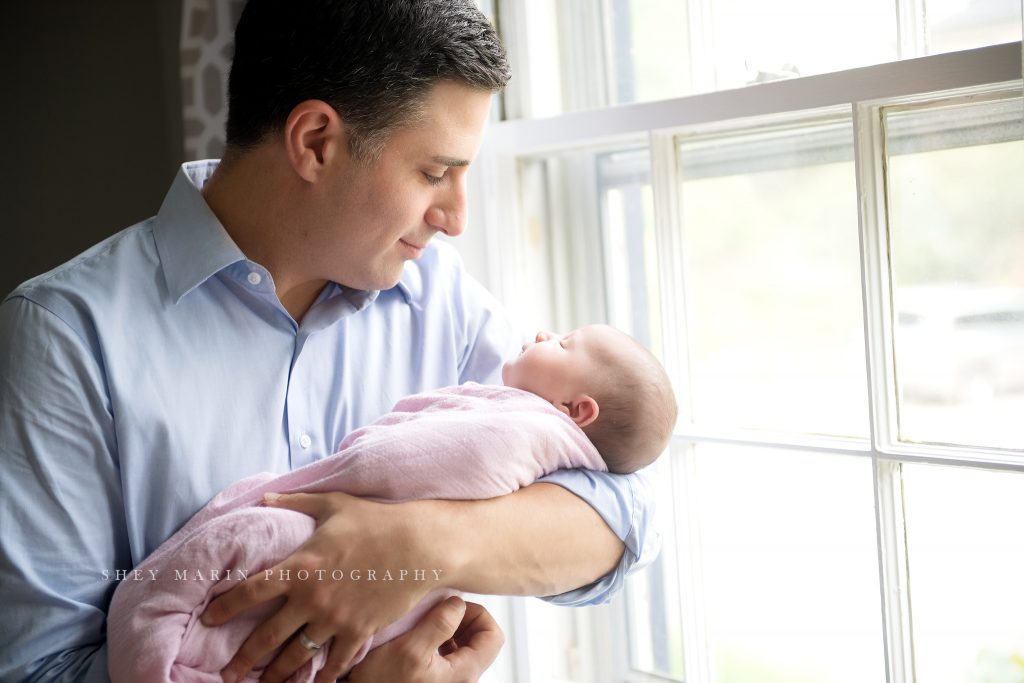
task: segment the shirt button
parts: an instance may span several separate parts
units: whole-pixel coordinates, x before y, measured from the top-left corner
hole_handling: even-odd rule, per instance
[[[262,280],[262,276],[256,272],[250,272],[248,276],[248,282],[252,285],[259,285]]]
[[[311,437],[307,434],[303,433],[299,439],[299,444],[302,449],[308,449],[311,445],[312,441]]]

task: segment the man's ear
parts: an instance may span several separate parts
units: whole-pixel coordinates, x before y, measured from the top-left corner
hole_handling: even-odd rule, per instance
[[[581,395],[570,402],[563,404],[564,410],[577,425],[582,428],[590,424],[597,419],[599,411],[599,406],[595,399],[587,395]]]
[[[308,182],[315,182],[338,154],[347,154],[347,133],[339,115],[331,106],[320,100],[306,100],[295,106],[289,115],[284,128],[284,140],[289,161],[297,174]]]

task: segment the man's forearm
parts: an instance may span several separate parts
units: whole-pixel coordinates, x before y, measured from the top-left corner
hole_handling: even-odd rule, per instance
[[[537,483],[509,495],[483,501],[423,501],[424,523],[433,539],[441,545],[439,557],[445,571],[445,583],[460,590],[483,594],[532,595],[542,596],[558,594],[591,583],[616,568],[624,551],[624,545],[589,504],[559,485]]]

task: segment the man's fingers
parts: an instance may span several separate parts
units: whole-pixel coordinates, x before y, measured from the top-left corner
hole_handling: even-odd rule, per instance
[[[326,662],[323,667],[317,674],[313,683],[334,683],[341,675],[345,670],[348,661],[342,653],[342,648],[336,648],[332,645]]]
[[[466,604],[460,597],[453,596],[438,604],[427,613],[414,628],[403,637],[406,642],[406,649],[414,653],[435,653],[447,641],[453,637],[461,622],[466,610]]]
[[[337,511],[342,505],[355,498],[346,494],[338,492],[330,493],[297,493],[287,494],[265,493],[263,499],[264,505],[272,507],[288,509],[305,514],[317,520],[318,524],[325,518]]]
[[[264,504],[268,506],[290,509],[302,513],[319,520],[324,513],[323,494],[311,494],[299,493],[287,494],[265,493],[263,499]]]
[[[456,648],[443,656],[458,676],[473,679],[487,669],[495,660],[505,641],[504,633],[490,614],[482,605],[467,602],[465,615],[454,637]]]
[[[296,632],[291,640],[265,669],[260,679],[262,683],[279,683],[286,680],[309,660],[315,656],[319,648],[313,645],[324,646],[330,639],[330,635],[325,635],[314,626],[308,624]],[[251,636],[256,637],[258,630]]]
[[[453,638],[458,646],[467,646],[471,644],[474,637],[489,636],[494,633],[504,644],[504,634],[497,622],[489,612],[480,603],[466,602],[465,614]]]
[[[285,606],[270,619],[259,626],[252,632],[228,664],[221,672],[223,680],[227,682],[239,681],[264,657],[278,648],[305,624],[300,617]],[[283,680],[301,665],[301,660],[295,667],[282,676],[279,680]]]
[[[249,578],[217,598],[208,605],[201,616],[202,623],[208,627],[215,627],[227,622],[243,611],[272,599],[284,593],[288,586],[287,582],[273,581],[264,580],[264,575],[261,571],[258,575]]]

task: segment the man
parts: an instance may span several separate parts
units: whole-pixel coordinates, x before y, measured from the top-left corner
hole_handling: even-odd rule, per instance
[[[502,359],[518,351],[518,337],[494,301],[465,273],[451,248],[430,241],[438,232],[457,237],[466,224],[465,173],[479,146],[492,95],[504,86],[509,72],[497,36],[469,0],[250,0],[237,27],[224,161],[185,164],[157,216],[113,236],[60,268],[24,284],[0,305],[0,599],[0,680],[106,680],[105,610],[115,585],[102,577],[138,564],[221,488],[258,471],[284,472],[330,454],[346,433],[384,413],[404,394],[467,381],[498,382]],[[606,601],[629,569],[650,560],[657,547],[641,478],[565,471],[509,496],[478,502],[423,501],[385,506],[338,494],[283,496],[273,503],[315,516],[318,532],[266,579],[248,579],[209,605],[202,619],[215,626],[266,600],[283,599],[281,609],[253,632],[221,676],[233,682],[280,646],[262,680],[282,681],[331,639],[330,656],[317,681],[333,681],[362,642],[440,584],[477,593],[544,595],[563,605]],[[408,637],[380,649],[352,673],[353,681],[474,680],[500,648],[501,635],[486,612],[453,599],[439,606]],[[300,569],[439,568],[439,583],[297,581]]]

